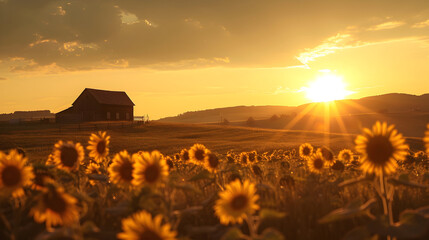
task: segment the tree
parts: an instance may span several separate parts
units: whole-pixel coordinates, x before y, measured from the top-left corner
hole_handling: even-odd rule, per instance
[[[255,119],[253,117],[249,117],[246,122],[246,125],[249,126],[254,126],[255,124]]]

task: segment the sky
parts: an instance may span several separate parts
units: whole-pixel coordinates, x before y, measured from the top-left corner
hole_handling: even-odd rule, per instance
[[[78,0],[74,1],[52,0],[0,0],[0,113],[9,113],[18,110],[48,110],[58,112],[69,107],[84,88],[125,91],[135,103],[135,115],[148,115],[152,120],[189,111],[241,105],[277,105],[294,106],[310,102],[305,90],[316,80],[327,75],[340,76],[350,94],[346,98],[357,98],[395,92],[419,95],[429,92],[429,0],[364,0],[356,1],[334,0],[143,0]]]

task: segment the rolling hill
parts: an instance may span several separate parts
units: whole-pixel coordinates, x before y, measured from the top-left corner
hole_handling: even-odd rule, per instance
[[[242,106],[214,109],[184,113],[177,116],[160,119],[161,122],[198,123],[223,123],[223,119],[227,119],[229,125],[274,129],[301,130],[340,133],[344,132],[351,133],[359,133],[363,127],[370,127],[376,120],[386,121],[397,126],[398,130],[407,136],[418,137],[422,137],[427,123],[429,123],[429,94],[424,94],[419,96],[407,94],[392,93],[383,95],[367,97],[359,99],[354,99],[340,100],[329,103],[312,103],[301,105],[296,107],[276,106]],[[246,121],[251,117],[255,121]]]

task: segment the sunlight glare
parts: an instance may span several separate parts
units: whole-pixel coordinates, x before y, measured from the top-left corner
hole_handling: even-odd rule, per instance
[[[321,76],[316,79],[316,81],[309,83],[309,86],[302,89],[306,92],[306,97],[313,102],[326,102],[336,100],[341,100],[354,92],[346,90],[346,85],[343,81],[342,77],[330,73]]]

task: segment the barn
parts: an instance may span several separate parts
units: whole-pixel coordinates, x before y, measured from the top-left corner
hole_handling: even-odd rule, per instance
[[[86,88],[73,103],[71,107],[55,114],[56,122],[77,122],[100,121],[132,121],[134,116],[133,114],[134,104],[125,92],[121,91],[111,91]]]

